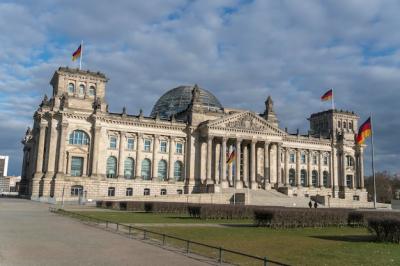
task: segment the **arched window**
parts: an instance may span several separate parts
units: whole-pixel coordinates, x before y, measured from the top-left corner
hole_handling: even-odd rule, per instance
[[[302,164],[306,164],[307,160],[306,159],[306,154],[302,153],[301,156],[301,162]]]
[[[180,161],[176,161],[174,164],[174,177],[176,181],[183,181],[183,163]]]
[[[141,177],[145,180],[150,180],[151,168],[151,161],[147,158],[142,161],[141,170]]]
[[[329,175],[328,171],[324,171],[323,174],[323,185],[324,187],[328,187],[329,185]]]
[[[88,145],[89,143],[89,138],[87,134],[84,131],[80,130],[74,130],[70,135],[69,140],[69,144],[78,145]]]
[[[109,156],[107,160],[107,165],[106,174],[107,178],[115,178],[116,176],[117,159],[113,156]]]
[[[302,187],[303,185],[303,187],[307,185],[307,171],[304,169],[301,170],[300,181]]]
[[[313,170],[312,173],[312,186],[316,187],[318,184],[318,172],[315,170]]]
[[[349,167],[353,167],[354,165],[354,160],[352,156],[347,155],[346,158],[348,168]]]
[[[85,91],[85,85],[81,84],[80,83],[79,89],[79,93],[80,95],[84,95]]]
[[[72,93],[73,95],[75,88],[73,83],[69,83],[68,86],[68,91],[71,95]]]
[[[134,160],[131,158],[126,158],[124,162],[124,177],[128,179],[132,179],[134,176]]]
[[[88,93],[90,97],[91,96],[95,96],[95,87],[94,86],[90,86],[89,89]]]
[[[164,181],[166,180],[167,176],[167,162],[164,160],[160,160],[158,164],[158,176],[159,180]]]
[[[81,196],[83,195],[83,186],[79,185],[73,185],[75,186],[71,186],[71,195],[72,197]]]
[[[289,172],[289,183],[291,186],[295,186],[295,171],[294,169],[290,169]]]

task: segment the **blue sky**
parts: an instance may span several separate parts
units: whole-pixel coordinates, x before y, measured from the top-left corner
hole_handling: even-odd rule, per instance
[[[355,111],[364,121],[372,111],[375,119],[376,169],[400,173],[400,149],[398,133],[400,129],[400,110],[397,105],[400,98],[400,36],[397,32],[400,24],[400,1],[266,1],[213,0],[205,1],[163,1],[61,1],[43,0],[38,1],[1,1],[0,6],[0,107],[0,154],[10,155],[10,174],[20,175],[22,152],[21,140],[27,127],[32,125],[32,116],[45,93],[51,95],[49,81],[54,71],[60,66],[76,67],[77,63],[71,61],[71,54],[84,39],[84,68],[105,73],[110,79],[107,89],[107,98],[111,111],[121,111],[123,106],[127,107],[128,113],[135,114],[142,108],[147,115],[156,101],[165,91],[182,84],[197,84],[213,92],[225,106],[250,109],[259,112],[263,111],[264,101],[268,95],[272,96],[281,127],[294,133],[298,127],[304,134],[308,128],[307,118],[311,113],[330,108],[330,103],[322,103],[319,98],[329,87],[334,88],[336,108]],[[369,158],[366,158],[366,172],[369,173]]]

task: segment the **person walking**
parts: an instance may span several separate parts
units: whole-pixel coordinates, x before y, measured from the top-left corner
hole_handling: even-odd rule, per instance
[[[310,200],[308,205],[309,205],[310,210],[311,209],[313,205],[312,206],[312,201]]]
[[[318,204],[315,200],[314,205],[315,210],[318,206]]]

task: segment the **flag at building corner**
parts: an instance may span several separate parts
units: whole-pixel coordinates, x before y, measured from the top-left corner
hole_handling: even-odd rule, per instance
[[[231,164],[235,159],[236,157],[236,153],[234,148],[231,153],[229,155],[227,160],[227,164]]]
[[[323,101],[327,101],[332,99],[333,95],[333,89],[328,90],[325,94],[324,93],[321,97],[322,102]]]
[[[360,127],[358,133],[356,137],[356,140],[357,144],[364,144],[366,138],[368,138],[372,133],[371,118],[369,117]]]
[[[82,47],[82,43],[72,55],[72,61],[74,61],[78,59],[81,55]]]

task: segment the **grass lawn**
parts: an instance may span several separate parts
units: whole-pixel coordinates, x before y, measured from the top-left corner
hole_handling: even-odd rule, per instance
[[[377,243],[373,242],[373,236],[364,228],[356,228],[344,227],[288,229],[274,229],[255,227],[251,226],[252,220],[201,220],[174,214],[159,214],[116,212],[92,212],[79,212],[84,214],[123,223],[180,223],[213,223],[232,224],[225,227],[187,226],[189,227],[175,226],[164,227],[152,226],[147,229],[168,234],[191,240],[235,250],[262,257],[266,256],[270,259],[293,265],[400,265],[400,245],[396,244]],[[236,262],[242,265],[262,265],[253,263],[238,257],[231,258]],[[194,246],[193,249],[204,251]],[[230,257],[226,254],[226,258]]]
[[[249,219],[234,219],[230,220],[226,219],[222,220],[216,220],[212,219],[208,220],[203,220],[192,218],[189,215],[173,214],[143,213],[139,212],[112,211],[111,211],[73,211],[76,213],[82,214],[88,216],[120,223],[180,223],[178,224],[187,223],[194,223],[199,224],[203,223],[220,224],[251,224],[253,221]]]

